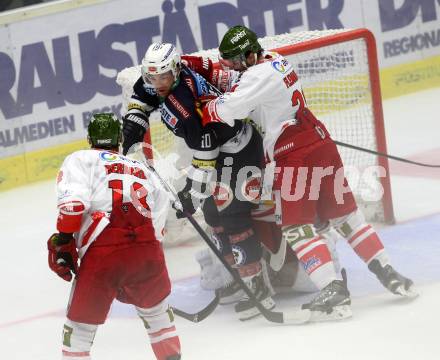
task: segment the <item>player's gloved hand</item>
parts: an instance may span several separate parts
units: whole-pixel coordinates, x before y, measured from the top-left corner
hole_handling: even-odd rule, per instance
[[[210,100],[204,104],[202,112],[202,125],[205,126],[213,122],[221,122],[220,118],[216,115],[216,111],[215,106],[216,108],[215,100]]]
[[[195,102],[195,108],[200,117],[203,119],[203,110],[206,105],[212,100],[216,99],[219,96],[215,95],[202,95],[204,96],[200,96]]]
[[[144,117],[139,114],[133,115],[135,114],[127,114],[123,120],[123,154],[126,155],[131,146],[136,143],[142,142],[146,131],[146,128],[139,123],[148,124],[148,119],[146,116]]]
[[[196,56],[186,55],[182,55],[181,58],[182,63],[194,71],[201,75],[206,79],[209,80],[210,78],[211,73],[212,69],[212,61],[207,58]]]
[[[71,281],[72,277],[72,273],[77,275],[78,267],[78,254],[72,234],[59,233],[55,233],[50,236],[47,243],[48,251],[48,261],[50,269],[66,281]]]
[[[200,205],[203,200],[210,196],[208,195],[206,189],[206,184],[193,181],[189,178],[187,178],[187,182],[184,188],[177,194],[182,206],[183,210],[191,215],[195,213],[197,209]],[[179,219],[185,217],[185,213],[177,209],[176,213],[176,217]]]

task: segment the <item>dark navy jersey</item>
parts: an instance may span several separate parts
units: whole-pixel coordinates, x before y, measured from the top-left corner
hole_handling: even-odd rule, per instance
[[[144,83],[142,76],[138,79],[133,88],[134,92],[131,99],[137,103],[144,103],[143,107],[148,118],[150,111],[159,110],[161,115],[161,120],[166,126],[171,131],[177,136],[183,138],[189,148],[197,151],[212,152],[215,159],[219,147],[237,135],[243,127],[242,121],[236,121],[233,127],[220,123],[211,124],[205,127],[202,126],[201,117],[197,110],[197,101],[205,96],[220,95],[219,91],[198,74],[183,65],[179,77],[178,82],[174,86],[170,94],[165,98],[160,98],[152,86]],[[205,159],[209,158],[208,153],[206,153]],[[139,111],[138,107],[134,110]]]

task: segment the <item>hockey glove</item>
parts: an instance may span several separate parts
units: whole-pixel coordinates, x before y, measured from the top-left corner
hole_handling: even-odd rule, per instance
[[[146,131],[146,128],[139,123],[142,121],[142,124],[147,123],[148,119],[140,116],[140,114],[128,114],[124,117],[123,124],[123,154],[126,155],[131,146],[138,142],[142,142]]]
[[[78,254],[72,234],[58,233],[53,233],[50,237],[47,243],[48,251],[48,261],[50,269],[63,279],[69,282],[72,278],[72,273],[77,275],[78,267]]]
[[[203,117],[203,110],[206,105],[212,100],[216,99],[219,96],[215,95],[204,95],[200,97],[195,101],[195,107],[197,112],[202,119]]]
[[[192,215],[196,212],[197,208],[200,206],[201,202],[209,196],[206,191],[206,184],[197,182],[188,178],[185,186],[182,190],[177,193],[178,197],[184,211]],[[176,213],[176,217],[179,219],[185,217],[185,213],[177,209]]]
[[[201,57],[197,56],[183,55],[181,58],[183,64],[185,65],[202,76],[209,81],[211,77],[213,69],[212,61],[208,58]]]
[[[202,112],[202,125],[205,126],[212,122],[221,122],[221,119],[218,117],[216,109],[216,100],[211,100],[207,102],[204,105]]]

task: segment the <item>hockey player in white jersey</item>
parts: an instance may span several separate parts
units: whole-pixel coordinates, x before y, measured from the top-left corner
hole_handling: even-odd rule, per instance
[[[310,278],[321,291],[316,298],[304,307],[328,317],[342,318],[351,316],[350,297],[344,280],[335,272],[329,250],[313,224],[319,222],[334,227],[348,242],[355,252],[367,265],[385,287],[393,293],[405,296],[412,294],[412,282],[395,271],[392,266],[382,243],[374,229],[366,223],[356,204],[345,178],[336,174],[343,174],[343,165],[336,146],[324,125],[314,117],[307,106],[300,82],[292,66],[284,57],[277,53],[264,51],[259,44],[255,33],[243,26],[235,26],[226,32],[219,47],[220,63],[241,73],[238,81],[222,96],[209,102],[203,110],[203,123],[222,122],[232,125],[236,119],[249,117],[257,123],[262,129],[265,154],[267,161],[274,161],[278,170],[275,176],[273,191],[276,203],[276,215],[278,224],[282,227],[282,237],[296,253]],[[311,182],[315,167],[334,170],[331,174],[324,174],[315,182]],[[295,196],[297,183],[304,184],[304,194],[298,200]],[[303,181],[299,168],[305,168],[307,172]],[[217,75],[216,82],[222,76]]]
[[[180,360],[180,343],[173,321],[173,314],[166,300],[170,292],[170,283],[161,245],[164,225],[170,202],[167,194],[153,174],[144,164],[118,154],[121,138],[121,124],[113,114],[95,114],[88,127],[88,139],[92,149],[74,152],[66,158],[59,172],[57,182],[58,206],[57,232],[48,239],[48,260],[50,268],[66,281],[72,281],[72,275],[76,275],[72,287],[63,334],[62,359],[90,359],[90,350],[99,324],[103,324],[114,299],[134,305],[147,330],[152,348],[158,360]],[[78,257],[81,261],[78,267]]]

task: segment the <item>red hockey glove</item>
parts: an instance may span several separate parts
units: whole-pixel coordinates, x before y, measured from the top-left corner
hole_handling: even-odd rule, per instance
[[[66,281],[71,281],[72,277],[72,273],[77,275],[78,267],[78,254],[72,234],[54,233],[50,237],[47,243],[48,251],[48,263],[51,270]]]
[[[216,105],[215,100],[211,100],[207,102],[203,108],[202,115],[202,125],[205,126],[213,122],[221,122],[221,120],[218,116],[216,112]]]
[[[216,99],[217,97],[217,95],[202,95],[204,96],[200,96],[196,101],[195,99],[195,108],[200,117],[203,118],[203,110],[210,101]]]
[[[210,81],[210,79],[212,75],[213,66],[212,61],[207,58],[196,56],[183,55],[181,58],[182,62],[188,67],[192,70],[198,73],[203,76],[206,80]]]

